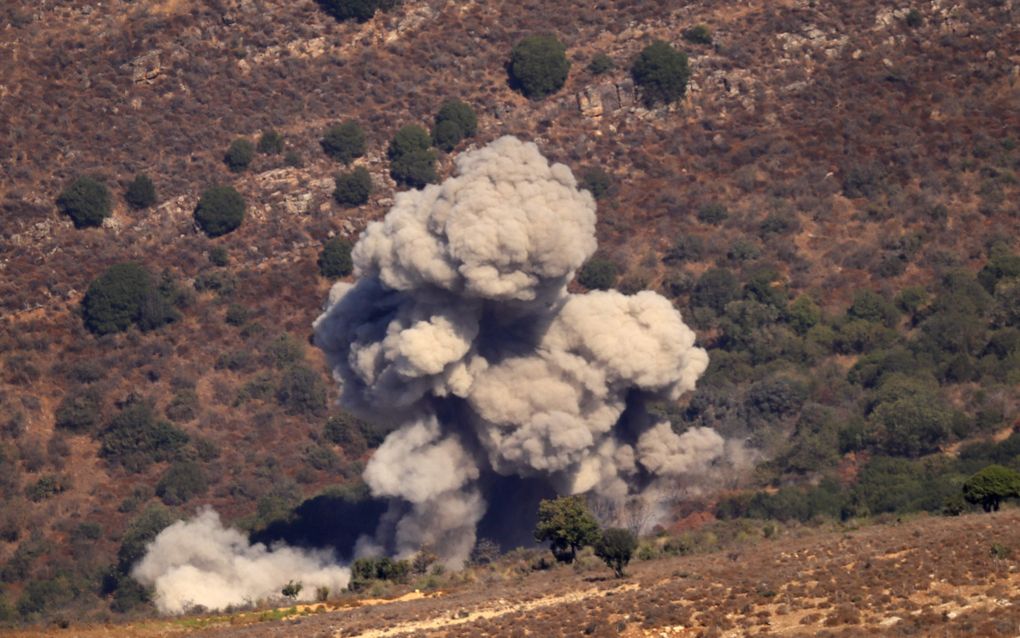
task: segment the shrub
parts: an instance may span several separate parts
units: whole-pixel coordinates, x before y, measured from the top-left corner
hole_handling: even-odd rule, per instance
[[[278,132],[272,129],[263,132],[258,141],[257,149],[259,153],[266,154],[279,154],[283,152],[284,146],[284,137]]]
[[[710,30],[706,25],[700,24],[691,27],[683,31],[683,38],[687,41],[696,44],[707,45],[712,44],[713,38]]]
[[[145,555],[147,545],[162,531],[178,519],[166,508],[158,504],[152,504],[130,522],[123,536],[118,552],[118,570],[125,575],[129,573],[133,565]]]
[[[906,25],[911,28],[917,28],[923,25],[923,17],[919,10],[915,8],[911,8],[905,18]]]
[[[624,577],[624,567],[629,563],[632,556],[637,547],[637,538],[630,530],[618,528],[610,528],[603,531],[601,537],[594,545],[595,555],[602,559],[614,572],[617,577]]]
[[[611,176],[602,169],[598,167],[592,167],[586,169],[581,172],[580,187],[589,191],[596,200],[601,199],[610,192],[612,185]]]
[[[670,103],[680,99],[684,96],[690,75],[687,56],[683,53],[676,50],[664,41],[655,41],[641,52],[631,67],[631,73],[636,85],[641,88],[644,101],[650,107],[658,103]]]
[[[332,126],[325,133],[320,143],[325,153],[333,159],[348,164],[356,158],[364,155],[366,146],[364,130],[355,120],[348,120],[342,123]]]
[[[103,220],[111,214],[111,199],[109,191],[104,184],[90,177],[79,177],[64,189],[57,199],[57,204],[61,211],[69,216],[77,228],[101,226]]]
[[[577,276],[577,281],[588,289],[607,290],[615,284],[618,274],[618,270],[616,264],[611,260],[595,256],[591,259],[582,267]]]
[[[390,143],[387,152],[389,159],[395,160],[409,153],[427,150],[431,144],[431,139],[427,131],[419,125],[405,125],[399,129]]]
[[[94,333],[102,335],[126,330],[133,322],[145,329],[151,329],[175,319],[175,313],[156,287],[149,272],[143,267],[134,263],[123,263],[114,265],[91,283],[82,301],[84,325]]]
[[[38,502],[59,494],[70,488],[70,479],[64,476],[50,475],[43,476],[37,481],[26,488],[25,494],[28,499],[34,502]]]
[[[951,412],[939,403],[923,395],[905,397],[881,403],[874,410],[870,418],[872,423],[877,426],[882,446],[889,454],[914,457],[939,451],[939,446],[949,438],[952,432],[953,417]]]
[[[146,174],[137,174],[129,184],[124,195],[125,201],[134,209],[139,210],[147,208],[153,205],[157,201],[157,197],[154,183]]]
[[[969,478],[963,485],[964,498],[971,504],[981,504],[985,512],[998,511],[1002,501],[1008,498],[1020,497],[1020,474],[1003,466],[994,464],[984,468]]]
[[[533,35],[524,38],[513,48],[509,66],[512,83],[526,96],[532,99],[540,99],[557,91],[564,85],[570,69],[570,63],[567,59],[565,46],[553,35]]]
[[[241,224],[244,218],[245,210],[245,202],[242,196],[231,186],[217,186],[208,189],[202,194],[194,213],[194,218],[201,229],[211,238],[218,237],[236,230]]]
[[[304,365],[296,365],[286,370],[277,387],[276,397],[280,405],[284,407],[289,414],[319,414],[324,410],[326,401],[325,390],[322,380],[318,374]]]
[[[850,307],[847,311],[848,318],[882,324],[888,327],[895,326],[899,318],[899,313],[894,304],[881,295],[868,290],[863,290],[856,294]]]
[[[331,279],[345,277],[351,274],[353,267],[351,252],[353,246],[349,240],[338,238],[332,238],[325,243],[318,259],[318,264],[321,275]]]
[[[134,398],[110,422],[100,435],[100,456],[114,464],[120,464],[130,471],[137,472],[142,470],[152,463],[175,459],[188,441],[188,434],[166,421],[157,421],[151,402]]]
[[[229,253],[225,247],[218,246],[210,249],[208,255],[209,262],[215,266],[220,267],[226,267],[230,263]]]
[[[329,418],[324,428],[323,436],[329,441],[342,447],[345,455],[352,459],[360,456],[366,452],[369,446],[369,438],[366,434],[372,434],[368,425],[362,421],[348,414],[340,414]],[[381,441],[373,440],[375,446]]]
[[[447,152],[451,151],[462,139],[473,137],[477,131],[477,117],[471,106],[454,98],[443,103],[436,115],[432,132],[432,141],[435,146]]]
[[[166,417],[177,422],[186,422],[194,419],[197,415],[199,404],[199,399],[197,394],[194,389],[184,388],[175,392],[165,410]]]
[[[708,307],[718,313],[722,312],[726,304],[740,297],[740,286],[736,276],[726,269],[722,268],[713,268],[706,271],[698,280],[691,294],[691,305],[697,307]]]
[[[246,169],[251,163],[255,156],[255,147],[250,140],[243,138],[239,138],[232,141],[224,157],[224,161],[230,170],[234,172],[240,172]]]
[[[409,152],[391,162],[391,177],[400,184],[410,187],[419,189],[430,183],[436,182],[438,178],[435,169],[436,155],[431,149]]]
[[[156,487],[156,494],[169,506],[181,505],[194,497],[205,493],[208,488],[208,481],[200,465],[192,461],[184,461],[173,464],[162,477]]]
[[[385,11],[395,6],[397,0],[316,0],[322,9],[339,21],[355,20],[359,22],[364,22],[372,18],[377,11]]]
[[[365,167],[357,167],[349,172],[338,174],[335,178],[335,189],[333,195],[335,200],[340,204],[346,206],[358,206],[366,203],[372,191],[373,184],[371,176]]]
[[[717,225],[726,220],[728,216],[728,212],[725,206],[719,203],[712,203],[703,206],[698,210],[697,215],[698,220],[705,224]]]
[[[593,56],[588,66],[588,71],[594,75],[601,75],[610,71],[614,68],[615,65],[611,57],[604,53],[600,52]]]
[[[551,543],[551,550],[558,561],[572,564],[578,549],[595,542],[598,538],[599,529],[598,524],[581,496],[571,496],[548,500],[544,499],[539,503],[538,520],[534,533],[535,541]]]
[[[82,433],[90,431],[99,425],[102,417],[102,398],[98,390],[94,388],[79,389],[67,395],[58,406],[55,413],[55,426],[76,433]]]

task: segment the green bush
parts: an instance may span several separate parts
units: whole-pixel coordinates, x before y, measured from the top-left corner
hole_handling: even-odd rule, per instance
[[[209,262],[215,266],[220,267],[226,267],[230,261],[229,253],[225,247],[221,246],[217,246],[209,249],[208,256]]]
[[[881,295],[868,290],[863,290],[856,294],[850,307],[847,311],[847,316],[852,319],[860,320],[882,324],[888,327],[894,327],[899,320],[899,313],[894,304]]]
[[[619,528],[608,528],[602,532],[601,536],[594,546],[595,555],[603,560],[614,572],[617,577],[624,577],[624,567],[629,563],[634,552],[637,548],[637,537],[630,530]]]
[[[59,209],[70,217],[77,228],[92,227],[100,226],[105,218],[109,217],[111,213],[111,199],[109,191],[104,184],[90,177],[79,177],[64,189],[58,197],[57,202]]]
[[[146,552],[146,546],[162,531],[177,520],[170,510],[158,504],[151,504],[145,510],[129,523],[123,537],[117,554],[118,560],[117,568],[122,574],[127,575],[135,563],[142,559]]]
[[[915,8],[911,8],[905,18],[906,25],[911,28],[917,28],[923,25],[924,21],[922,14]]]
[[[377,11],[386,11],[397,4],[396,0],[316,0],[322,9],[339,21],[355,20],[359,22],[364,22],[372,18]]]
[[[610,71],[614,68],[615,64],[611,57],[604,53],[600,52],[593,56],[588,66],[588,71],[594,75],[601,75]]]
[[[325,243],[318,259],[318,264],[321,275],[327,278],[334,279],[349,276],[353,270],[353,263],[351,253],[353,246],[349,240],[338,238],[332,238]]]
[[[359,206],[367,203],[373,187],[372,179],[367,169],[359,166],[349,172],[338,174],[335,178],[335,189],[333,195],[335,200],[340,204],[346,206]]]
[[[1003,499],[1020,497],[1020,474],[1000,465],[991,465],[984,468],[969,478],[963,485],[963,491],[964,497],[969,503],[982,505],[985,512],[998,511]]]
[[[553,35],[533,35],[524,38],[513,48],[509,66],[512,84],[526,96],[532,99],[540,99],[557,91],[564,85],[571,65],[567,58],[565,46]]]
[[[591,167],[583,170],[579,182],[579,186],[583,189],[588,190],[597,201],[601,199],[611,192],[612,184],[612,177],[600,167]]]
[[[581,496],[571,496],[548,500],[543,499],[539,504],[538,519],[534,533],[535,540],[539,542],[551,542],[551,550],[558,561],[572,564],[578,550],[597,541],[599,537],[599,525]]]
[[[172,464],[160,480],[156,488],[156,494],[169,506],[181,505],[194,497],[204,494],[208,488],[208,481],[200,465],[192,461],[183,461]]]
[[[366,147],[365,134],[361,126],[355,120],[348,120],[342,123],[333,126],[327,129],[320,143],[325,153],[333,159],[348,164],[356,158],[364,155]]]
[[[194,213],[194,217],[198,225],[208,236],[213,238],[227,234],[237,229],[243,221],[245,212],[245,200],[232,186],[217,186],[208,189],[202,194]]]
[[[84,323],[89,330],[99,335],[125,331],[133,322],[144,330],[153,329],[172,321],[178,316],[160,289],[156,287],[150,274],[144,267],[134,263],[114,264],[91,283],[82,301]]]
[[[669,103],[679,100],[684,96],[690,75],[687,55],[676,50],[664,41],[655,41],[642,51],[632,65],[631,73],[636,85],[641,88],[644,101],[649,108],[658,103]]]
[[[34,502],[39,502],[65,491],[70,488],[70,479],[65,476],[60,476],[49,474],[41,477],[34,483],[28,486],[25,491],[25,497]]]
[[[173,421],[178,422],[185,422],[193,420],[198,415],[199,400],[198,396],[194,389],[188,388],[182,388],[174,393],[170,401],[165,410],[166,417]]]
[[[691,305],[695,307],[707,307],[718,313],[722,312],[727,303],[739,298],[741,291],[739,281],[729,270],[722,268],[712,268],[703,273],[695,285],[691,295]]]
[[[137,210],[145,209],[155,204],[157,200],[157,196],[154,183],[146,174],[137,174],[129,184],[124,195],[125,201],[133,208]]]
[[[282,153],[284,149],[284,139],[282,135],[275,130],[270,129],[262,133],[258,141],[257,149],[259,153],[276,155]]]
[[[391,176],[398,183],[408,187],[420,189],[430,183],[435,183],[438,179],[435,169],[436,156],[433,150],[429,149],[409,152],[391,162]]]
[[[683,38],[687,41],[696,44],[707,45],[712,44],[713,38],[710,30],[706,25],[700,24],[691,27],[683,31]]]
[[[618,276],[618,269],[615,263],[608,259],[596,256],[591,259],[582,267],[577,276],[577,281],[582,285],[591,290],[607,290],[614,285]]]
[[[243,138],[239,138],[232,141],[224,157],[224,162],[232,172],[240,172],[248,168],[255,156],[255,147],[250,140]]]
[[[465,103],[456,99],[450,99],[443,103],[436,115],[431,135],[433,144],[444,151],[449,152],[463,139],[473,137],[477,131],[477,117],[473,109]]]
[[[68,430],[75,433],[89,432],[98,426],[102,418],[102,397],[99,391],[94,388],[83,389],[79,388],[64,397],[55,412],[55,424],[57,428]]]
[[[113,464],[118,464],[133,472],[138,472],[148,467],[151,463],[177,459],[188,441],[188,434],[166,421],[157,420],[152,403],[144,400],[133,399],[110,422],[100,435],[100,456]]]
[[[728,211],[726,207],[719,203],[711,203],[700,207],[697,213],[698,220],[705,224],[717,225],[728,219]]]
[[[299,364],[286,370],[277,386],[276,393],[277,402],[290,414],[319,414],[325,409],[326,401],[325,387],[319,375],[306,366]]]
[[[401,127],[390,142],[387,152],[389,159],[394,160],[399,158],[409,153],[427,150],[431,145],[431,139],[427,131],[420,126],[412,124]]]

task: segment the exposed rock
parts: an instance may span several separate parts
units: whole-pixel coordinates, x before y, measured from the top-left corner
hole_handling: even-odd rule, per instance
[[[633,81],[628,79],[617,83],[605,83],[600,85],[588,87],[576,95],[578,107],[584,117],[598,118],[605,114],[612,113],[621,109],[633,107],[636,102],[635,88]]]
[[[152,81],[162,73],[163,69],[161,63],[159,51],[152,51],[134,59],[130,62],[122,67],[131,72],[133,82]]]

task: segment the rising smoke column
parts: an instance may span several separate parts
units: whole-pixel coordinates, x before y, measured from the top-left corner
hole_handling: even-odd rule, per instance
[[[506,136],[457,158],[455,175],[441,184],[399,194],[385,219],[370,224],[353,250],[356,284],[338,283],[331,290],[324,313],[315,321],[315,343],[324,350],[342,390],[341,404],[365,419],[399,424],[372,457],[363,475],[374,496],[392,499],[376,538],[362,540],[365,550],[383,548],[406,557],[427,543],[452,567],[463,563],[475,541],[475,527],[486,511],[483,476],[493,473],[546,480],[558,493],[587,493],[620,500],[662,478],[698,474],[726,453],[726,441],[710,428],[695,428],[677,436],[669,425],[627,415],[643,415],[648,400],[680,398],[706,369],[709,358],[668,300],[648,290],[628,297],[615,291],[569,294],[566,285],[595,250],[595,203],[589,192],[580,190],[568,167],[547,162],[534,144]]]

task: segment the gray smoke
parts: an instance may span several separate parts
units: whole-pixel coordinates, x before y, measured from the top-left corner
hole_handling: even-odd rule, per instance
[[[558,492],[624,500],[660,480],[699,475],[737,449],[710,428],[695,428],[677,435],[668,423],[653,423],[642,406],[651,400],[675,400],[693,388],[709,359],[669,301],[651,291],[629,296],[613,291],[570,294],[566,285],[595,250],[595,202],[587,191],[579,190],[569,167],[549,163],[534,144],[506,136],[457,158],[455,175],[441,184],[399,194],[385,219],[370,224],[353,250],[356,284],[338,283],[331,290],[325,311],[315,322],[315,343],[324,350],[342,390],[341,405],[366,419],[399,424],[372,457],[363,476],[374,495],[392,500],[376,538],[361,540],[362,548],[387,548],[399,556],[413,555],[424,544],[436,549],[450,567],[463,563],[475,541],[475,527],[486,511],[485,476],[491,474],[543,479]]]

